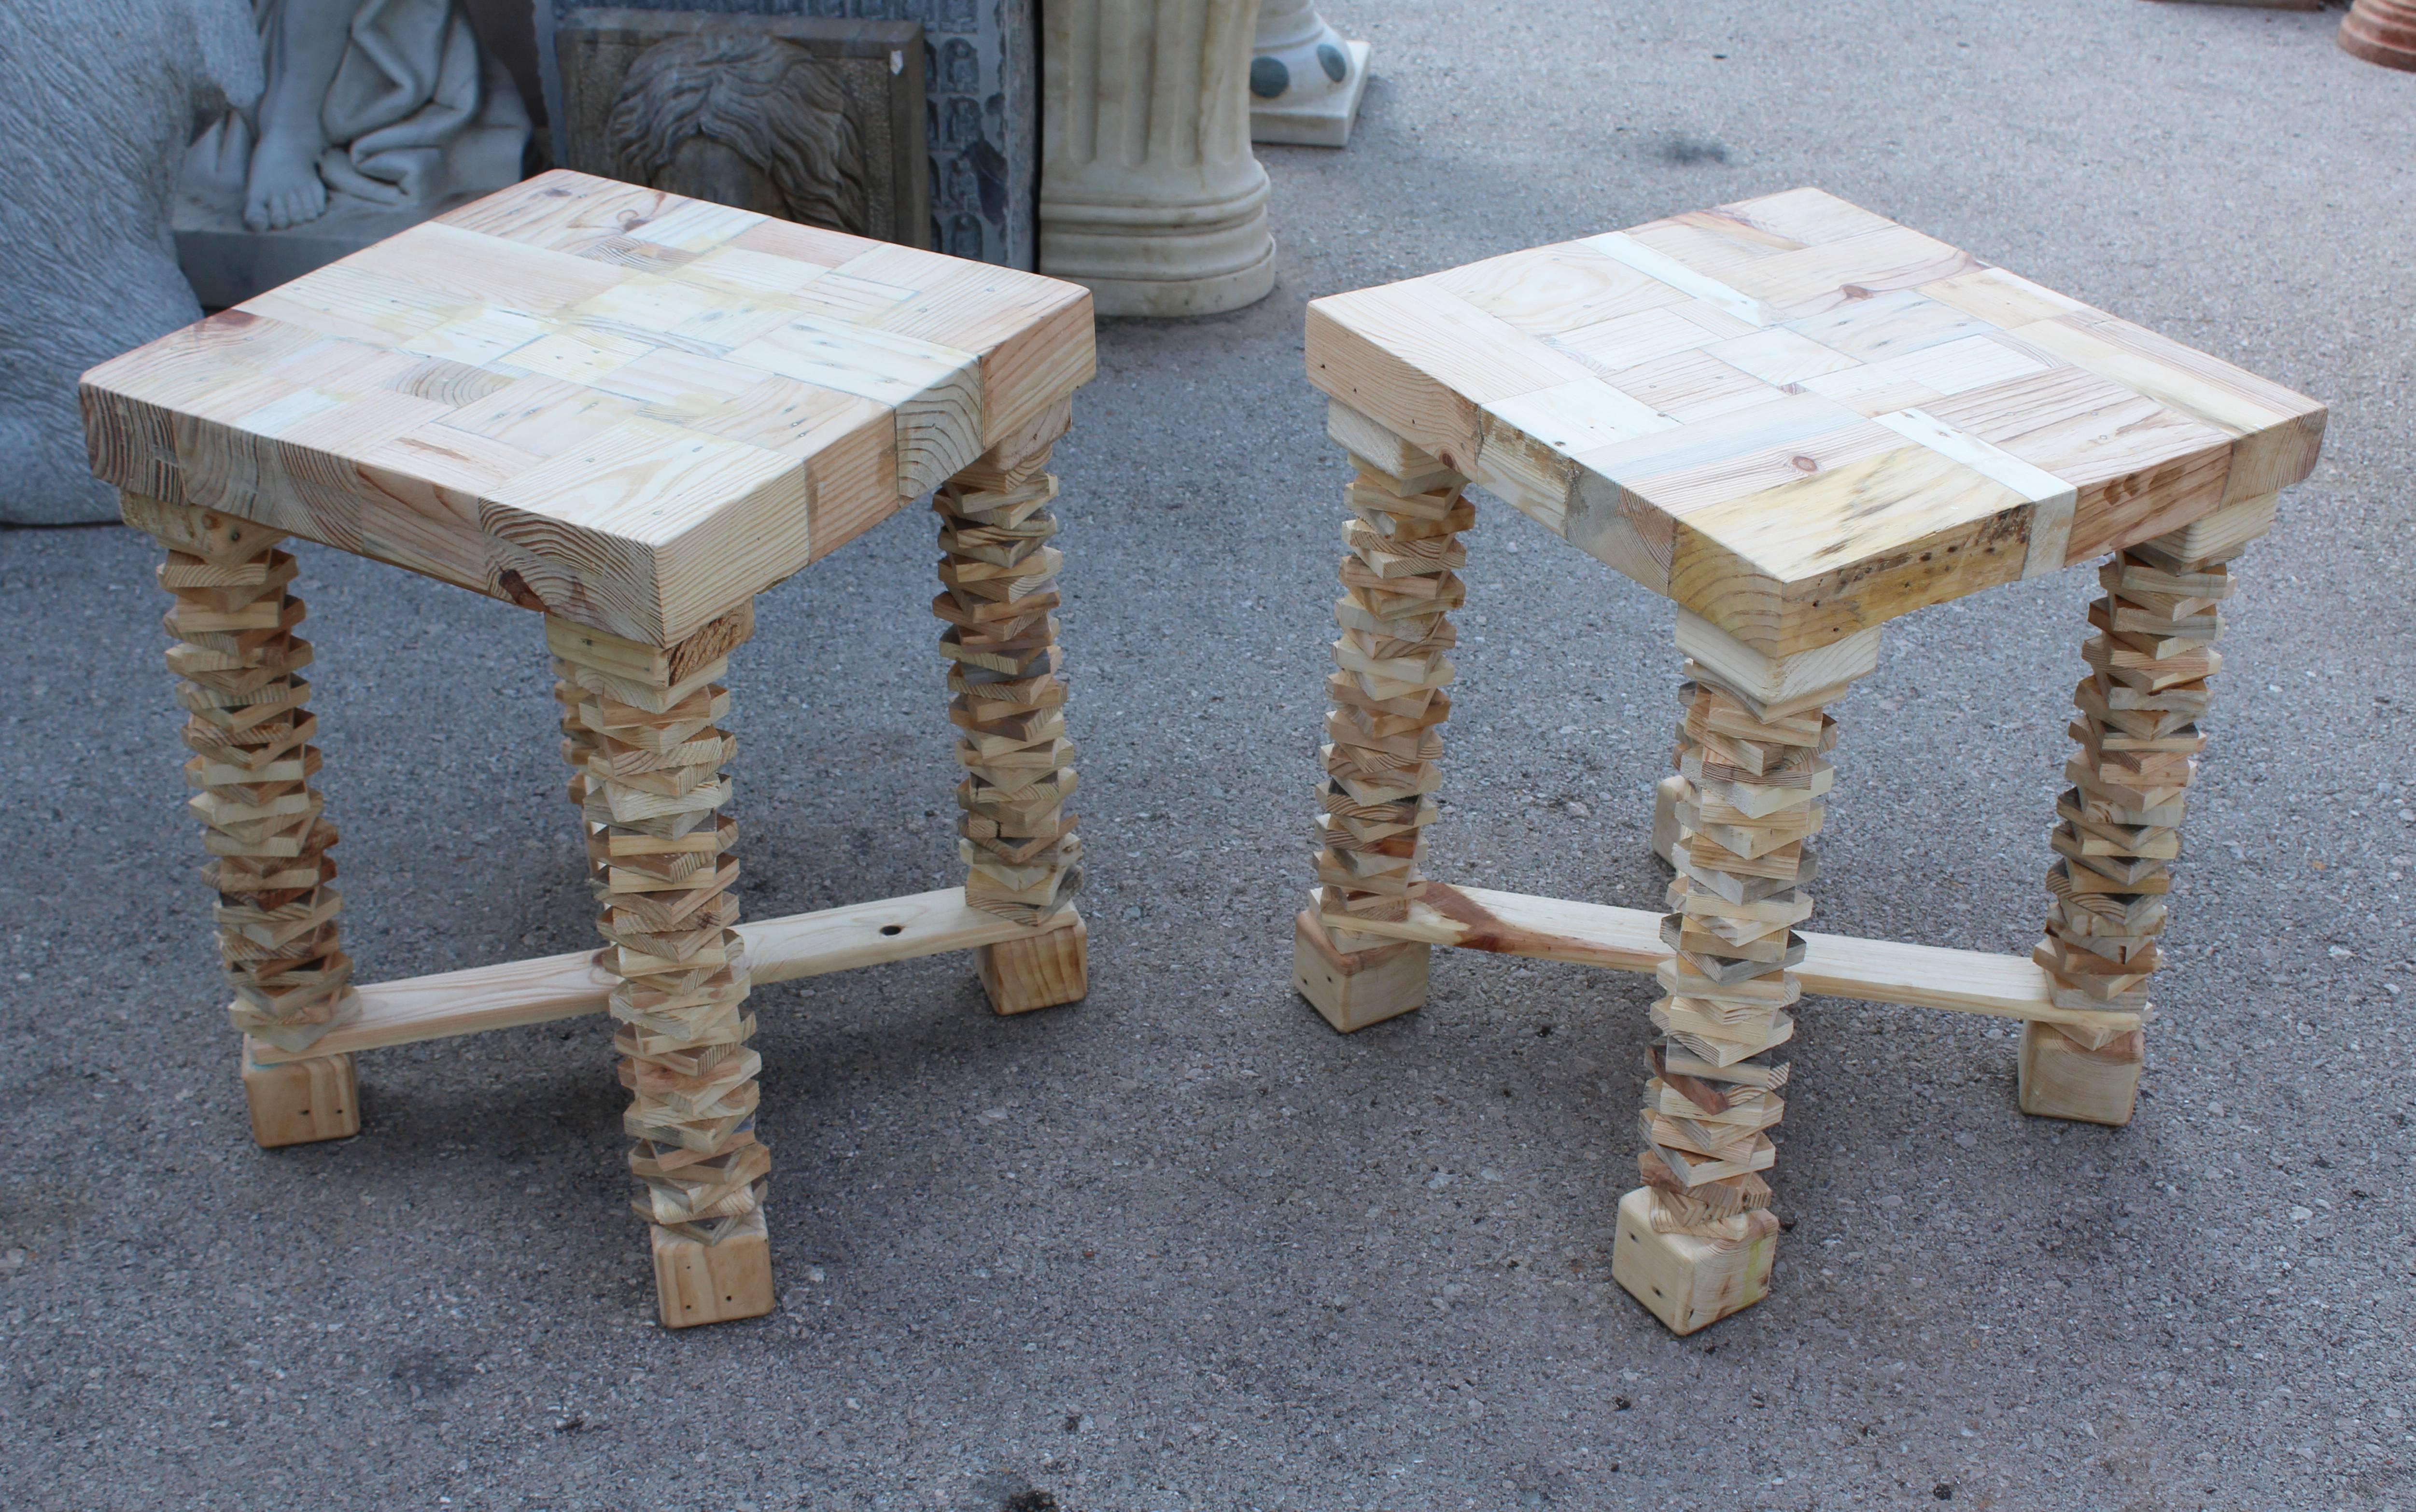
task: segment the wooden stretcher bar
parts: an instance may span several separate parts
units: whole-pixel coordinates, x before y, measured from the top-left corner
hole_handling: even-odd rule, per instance
[[[596,963],[596,951],[581,951],[364,986],[358,990],[358,1008],[304,1051],[290,1053],[255,1041],[254,1058],[265,1065],[527,1025],[604,1011],[614,977]],[[1080,916],[1069,907],[1040,930],[966,907],[961,886],[740,924],[752,982],[761,985],[924,956],[1007,943],[1075,926]]]
[[[2141,1027],[2141,1013],[2057,1008],[2046,972],[2027,958],[1805,931],[1805,956],[1796,972],[1806,992],[2125,1032]],[[1349,927],[1364,934],[1651,974],[1672,955],[1660,939],[1661,913],[1450,885],[1430,882],[1405,921],[1352,918]]]

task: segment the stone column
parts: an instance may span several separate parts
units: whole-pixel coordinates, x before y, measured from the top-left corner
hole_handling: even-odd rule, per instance
[[[1365,41],[1345,41],[1317,11],[1311,0],[1264,0],[1255,36],[1249,78],[1252,141],[1342,148],[1347,144],[1368,75],[1370,49]]]
[[[1250,151],[1246,80],[1258,0],[1065,0],[1045,8],[1043,37],[1044,151],[1040,205],[1040,272],[1089,286],[1100,315],[1185,316],[1221,312],[1252,304],[1273,288],[1274,246],[1266,217],[1267,177]]]

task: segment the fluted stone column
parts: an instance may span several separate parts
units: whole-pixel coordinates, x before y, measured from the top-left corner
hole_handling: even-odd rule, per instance
[[[1185,316],[1233,310],[1265,296],[1274,283],[1274,246],[1266,217],[1267,177],[1250,151],[1247,80],[1258,0],[1053,0],[1044,10],[1044,152],[1040,204],[1040,272],[1089,286],[1101,315]]]
[[[1340,147],[1347,144],[1368,75],[1370,46],[1363,41],[1345,41],[1318,12],[1312,0],[1264,0],[1255,36],[1249,78],[1252,139],[1256,142]]]

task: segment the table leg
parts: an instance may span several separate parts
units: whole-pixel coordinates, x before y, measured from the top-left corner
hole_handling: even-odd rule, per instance
[[[728,715],[727,654],[752,632],[751,608],[740,606],[673,646],[657,647],[549,617],[546,636],[573,728],[565,755],[585,754],[585,771],[572,782],[582,806],[591,885],[600,907],[601,963],[620,978],[610,996],[622,1083],[634,1094],[623,1126],[635,1141],[628,1162],[640,1184],[634,1208],[649,1221],[661,1323],[677,1327],[767,1314],[774,1303],[763,1201],[770,1157],[755,1132],[760,1055],[745,1044],[754,1027],[738,919],[733,820],[723,812],[735,741],[717,723]]]
[[[965,900],[972,909],[1038,926],[1067,908],[1082,885],[1081,844],[1065,804],[1076,789],[1072,744],[1065,739],[1058,627],[1056,520],[1047,507],[1059,490],[1048,467],[1051,441],[1025,446],[994,449],[938,490],[932,507],[941,519],[939,577],[944,590],[932,600],[933,612],[948,624],[939,648],[949,663],[950,719],[961,731],[955,752],[966,774],[957,789],[959,852],[966,867]],[[975,966],[995,1011],[1004,1016],[1078,1001],[1087,992],[1086,929],[1080,921],[1024,940],[979,948]]]
[[[2212,644],[2223,628],[2218,605],[2232,590],[2227,563],[2271,522],[2271,497],[2233,506],[2182,530],[2115,552],[2098,572],[2106,596],[2091,604],[2088,617],[2098,631],[2082,649],[2091,671],[2073,695],[2080,715],[2069,730],[2081,748],[2064,767],[2071,787],[2060,800],[2051,842],[2061,857],[2046,877],[2053,901],[2034,959],[2049,974],[2059,1007],[2147,1011],[2149,976],[2154,970],[2186,794],[2206,738],[2197,723],[2212,701],[2206,679],[2221,665]],[[2019,1106],[2030,1114],[2115,1125],[2130,1121],[2144,1055],[2144,1032],[2116,1033],[2034,1022],[2026,1026],[2018,1062]]]
[[[1352,928],[1353,919],[1401,920],[1422,892],[1427,829],[1436,816],[1442,723],[1447,718],[1456,632],[1446,614],[1464,599],[1462,533],[1474,524],[1473,506],[1461,495],[1468,479],[1397,438],[1351,434],[1350,450],[1356,476],[1346,488],[1342,595],[1334,607],[1340,634],[1333,648],[1337,670],[1330,675],[1317,839],[1318,906],[1295,918],[1294,986],[1336,1030],[1346,1033],[1422,1006],[1427,995],[1430,945],[1387,940]]]
[[[307,682],[297,674],[311,659],[310,644],[294,634],[305,607],[289,590],[295,559],[277,547],[283,534],[230,515],[127,493],[122,495],[122,517],[167,548],[157,578],[176,600],[162,624],[178,641],[167,653],[168,668],[181,678],[174,696],[189,715],[181,737],[194,754],[185,766],[190,809],[204,824],[222,959],[235,995],[229,1015],[247,1037],[241,1073],[255,1142],[268,1147],[351,1136],[359,1128],[356,1080],[351,1056],[340,1054],[260,1066],[249,1050],[255,1040],[290,1051],[308,1049],[349,1005],[351,963],[340,947],[334,861],[326,854],[338,838],[309,779],[321,765]]]
[[[1757,1301],[1766,1293],[1779,1227],[1762,1172],[1775,1162],[1767,1130],[1779,1123],[1789,1066],[1770,1053],[1795,1033],[1789,1009],[1802,995],[1795,971],[1806,948],[1794,928],[1810,916],[1816,860],[1808,842],[1823,823],[1836,727],[1821,707],[1876,662],[1876,638],[1854,647],[1848,664],[1798,666],[1763,658],[1699,620],[1684,617],[1680,643],[1690,655],[1677,755],[1671,881],[1661,937],[1675,954],[1656,973],[1665,995],[1650,1011],[1656,1037],[1642,1113],[1641,1187],[1620,1201],[1612,1275],[1676,1334],[1687,1334]]]

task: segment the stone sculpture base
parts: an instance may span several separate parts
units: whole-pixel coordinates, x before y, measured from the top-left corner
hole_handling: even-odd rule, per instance
[[[1316,10],[1312,0],[1263,0],[1255,33],[1248,78],[1252,141],[1340,148],[1346,145],[1368,79],[1370,48],[1366,42],[1345,40]]]
[[[1338,45],[1347,68],[1343,79],[1328,87],[1309,88],[1292,87],[1271,98],[1253,96],[1250,113],[1252,140],[1258,143],[1337,147],[1347,146],[1368,76],[1371,47],[1367,42],[1345,40]],[[1261,53],[1254,62],[1254,87],[1261,76],[1255,65],[1271,55]],[[1314,77],[1315,85],[1325,86],[1330,83],[1321,70]]]
[[[1193,277],[1184,272],[1183,243],[1176,243],[1161,256],[1170,271],[1165,278],[1115,278],[1071,272],[1061,274],[1092,289],[1095,312],[1100,315],[1182,318],[1226,312],[1254,304],[1272,291],[1275,280],[1274,246],[1271,237],[1258,262],[1237,271]]]
[[[479,196],[477,192],[459,195],[439,204],[378,205],[347,194],[330,194],[326,214],[310,222],[279,231],[255,232],[244,225],[238,205],[219,205],[190,192],[180,194],[174,206],[172,219],[178,261],[201,305],[209,310],[232,306],[309,273]]]

